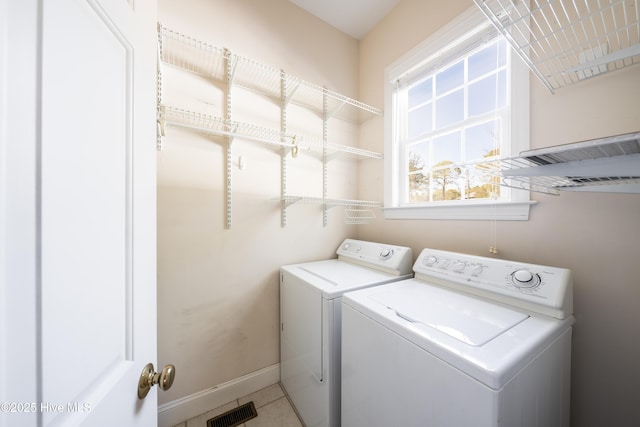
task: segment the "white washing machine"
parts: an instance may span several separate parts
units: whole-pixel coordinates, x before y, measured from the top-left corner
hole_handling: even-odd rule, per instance
[[[351,427],[435,426],[440,427],[569,427],[571,337],[573,318],[571,272],[565,269],[486,258],[424,248],[414,265],[415,278],[396,283],[348,293],[343,296],[342,395],[342,426]]]
[[[295,408],[307,427],[331,426],[336,427],[340,425],[340,406],[341,298],[344,292],[387,283],[412,277],[412,253],[411,248],[347,239],[337,249],[338,258],[334,259],[291,265],[281,267],[280,279],[281,335],[281,382]]]

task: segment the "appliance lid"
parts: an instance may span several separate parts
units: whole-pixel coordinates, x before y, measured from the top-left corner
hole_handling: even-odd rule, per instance
[[[475,298],[455,293],[433,286],[424,286],[416,282],[401,288],[388,288],[370,296],[371,300],[385,306],[394,312],[399,317],[417,326],[421,325],[435,329],[466,344],[473,346],[481,346],[527,319],[528,315],[517,311]]]
[[[570,333],[570,328],[574,321],[573,316],[558,319],[515,308],[416,279],[409,279],[397,282],[346,293],[342,299],[343,309],[354,310],[379,325],[495,390],[500,389],[518,372],[553,342],[566,332]],[[439,314],[431,316],[427,313],[431,310],[438,310]]]
[[[283,270],[288,271],[304,280],[311,285],[319,289],[325,298],[335,298],[340,296],[346,292],[374,285],[383,284],[409,277],[411,275],[399,276],[394,274],[376,270],[348,262],[338,259],[327,260],[305,263],[282,267]]]

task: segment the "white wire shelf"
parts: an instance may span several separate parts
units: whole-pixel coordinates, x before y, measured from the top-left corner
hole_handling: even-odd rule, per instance
[[[380,116],[384,113],[380,109],[373,107],[320,86],[288,75],[288,92],[291,93],[287,101],[299,105],[317,112],[319,115],[324,114],[323,99],[323,95],[327,94],[327,118],[334,117],[356,123],[360,123],[374,116]]]
[[[640,132],[626,134],[524,152],[518,157],[467,164],[461,166],[478,178],[488,182],[498,182],[504,186],[557,195],[562,191],[587,191],[633,193],[640,193]]]
[[[303,137],[300,137],[300,145],[302,148],[306,148],[320,152],[323,148],[323,144],[327,146],[327,156],[331,157],[343,154],[349,154],[361,158],[381,159],[384,157],[381,153],[350,146],[331,143],[325,143],[320,139],[311,139]]]
[[[295,157],[300,149],[312,150],[322,154],[325,144],[329,156],[341,154],[348,154],[360,157],[382,159],[383,154],[350,146],[324,142],[320,139],[316,139],[289,133],[285,133],[273,129],[241,122],[234,121],[170,106],[160,105],[158,113],[158,119],[163,129],[165,125],[175,126],[213,135],[236,137],[277,146],[282,146],[292,149]]]
[[[280,99],[283,79],[286,80],[288,97],[285,102],[296,104],[315,111],[320,115],[324,114],[323,97],[326,93],[328,99],[327,116],[358,123],[377,115],[382,116],[382,110],[325,88],[321,86],[290,75],[280,70],[243,57],[180,33],[159,24],[159,52],[162,62],[169,64],[214,80],[226,82],[226,61],[231,61],[232,74],[229,79],[234,84],[270,97]]]
[[[376,218],[375,214],[371,209],[353,208],[345,208],[344,212],[345,214],[345,223],[350,224],[367,224]]]
[[[284,201],[287,206],[297,203],[312,204],[321,204],[330,207],[344,206],[351,207],[367,207],[378,208],[382,207],[382,202],[347,199],[324,198],[320,197],[311,197],[291,195],[287,195],[278,199],[279,200]]]
[[[312,204],[321,205],[323,209],[323,218],[329,209],[336,207],[345,207],[344,212],[345,216],[344,223],[349,224],[367,224],[376,218],[372,208],[382,208],[382,202],[347,199],[341,199],[317,197],[312,197],[293,195],[288,195],[273,199],[282,201],[285,208],[297,203],[304,204]]]
[[[188,129],[203,133],[222,136],[229,136],[242,138],[272,145],[296,148],[296,139],[295,135],[287,134],[271,129],[259,126],[220,118],[213,116],[173,107],[167,106],[159,106],[159,118],[161,125],[169,125]]]
[[[524,60],[532,71],[551,92],[563,87],[600,74],[617,70],[640,63],[640,0],[473,0],[500,32],[504,35],[518,55]]]
[[[471,165],[465,165],[466,169],[473,171],[477,176],[481,175],[487,183],[492,180],[503,186],[553,195],[559,195],[563,191],[588,191],[636,193],[640,192],[640,174],[625,175],[621,174],[611,174],[607,176],[578,175],[572,176],[554,174],[554,171],[523,158],[507,158],[496,161],[491,164],[487,163],[475,165],[489,167],[481,172],[472,168],[470,170]],[[576,162],[571,162],[562,166],[564,168]]]

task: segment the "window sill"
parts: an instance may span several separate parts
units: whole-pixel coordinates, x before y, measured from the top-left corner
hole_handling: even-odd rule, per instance
[[[524,201],[522,202],[476,203],[462,204],[435,204],[427,206],[385,207],[383,210],[385,219],[417,219],[440,220],[486,220],[525,221],[529,219],[529,215],[530,207],[537,202],[533,201]]]

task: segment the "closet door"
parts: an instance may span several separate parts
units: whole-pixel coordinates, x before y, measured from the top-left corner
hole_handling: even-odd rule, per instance
[[[149,426],[157,424],[157,386],[143,399],[138,399],[138,380],[146,363],[156,363],[155,118],[155,34],[156,6],[154,0],[67,0],[47,1],[25,0],[0,4],[8,16],[6,55],[10,60],[3,73],[11,90],[2,95],[3,105],[16,105],[0,121],[9,137],[2,148],[9,160],[0,168],[7,196],[0,223],[6,233],[0,233],[0,254],[10,267],[0,282],[6,308],[0,321],[5,346],[0,352],[3,383],[2,401],[16,402],[16,411],[2,411],[0,425],[89,426]]]
[[[80,420],[89,425],[156,425],[157,397],[153,392],[144,401],[137,398],[137,383],[144,365],[149,362],[156,364],[155,293],[155,182],[153,178],[154,148],[153,91],[149,91],[149,83],[153,84],[155,74],[149,64],[154,45],[147,42],[154,29],[145,13],[145,2],[62,0],[43,2],[42,55],[42,239],[42,401],[65,405],[63,412],[43,411],[44,425]]]

